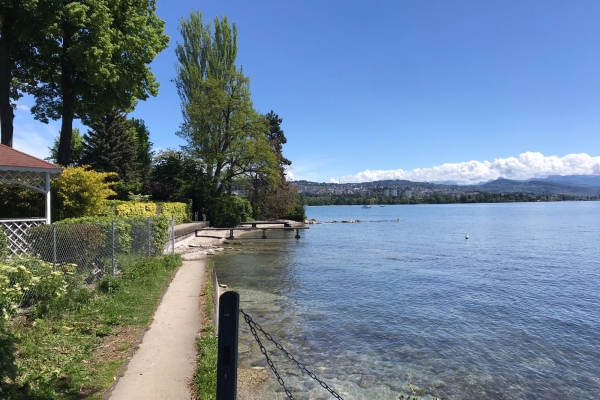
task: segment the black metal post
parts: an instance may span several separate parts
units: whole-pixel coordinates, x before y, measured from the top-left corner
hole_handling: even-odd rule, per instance
[[[237,389],[237,370],[238,348],[239,314],[239,293],[232,291],[228,291],[219,296],[218,349],[217,372],[217,387],[216,400],[235,400]]]

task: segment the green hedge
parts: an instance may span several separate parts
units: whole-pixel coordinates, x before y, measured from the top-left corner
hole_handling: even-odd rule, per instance
[[[56,225],[56,262],[61,263],[71,263],[80,266],[85,266],[89,268],[98,258],[101,248],[107,241],[107,235],[99,226],[80,222],[67,225]],[[42,225],[28,229],[28,234],[31,239],[31,249],[36,256],[47,262],[54,262],[54,243],[53,236],[54,234],[52,225]]]
[[[180,224],[184,222],[191,222],[192,214],[192,203],[191,199],[182,199],[178,202],[143,202],[115,200],[107,200],[103,209],[100,215],[110,217],[114,216],[123,217],[147,217],[164,216],[170,218],[173,214],[176,224]]]
[[[175,224],[179,224],[183,223],[186,219],[187,209],[187,205],[184,203],[175,202],[171,203],[167,202],[158,203],[160,210],[160,215],[170,218],[172,214],[174,216]]]
[[[73,224],[88,224],[100,227],[106,239],[102,242],[99,251],[101,255],[108,255],[112,254],[112,221],[115,220],[115,253],[136,255],[144,257],[148,256],[148,232],[150,229],[150,255],[155,255],[162,254],[167,240],[170,223],[170,218],[161,216],[149,218],[135,217],[123,218],[101,217],[88,217],[73,219],[61,220],[58,224],[64,225]],[[147,225],[150,220],[150,226]]]

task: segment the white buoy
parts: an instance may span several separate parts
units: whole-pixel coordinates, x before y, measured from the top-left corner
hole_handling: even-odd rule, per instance
[[[470,239],[469,238],[468,233],[465,237],[466,240]]]

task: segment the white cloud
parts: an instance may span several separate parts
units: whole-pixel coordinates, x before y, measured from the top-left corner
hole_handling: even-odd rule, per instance
[[[30,109],[30,107],[24,104],[17,104],[16,107],[17,110],[24,111],[29,111]]]
[[[38,158],[43,159],[49,156],[48,148],[52,145],[55,136],[57,136],[59,128],[52,123],[48,125],[40,124],[18,124],[14,123],[14,128],[13,147],[18,150],[26,153]]]
[[[289,181],[294,181],[294,174],[288,169],[287,168],[285,172],[286,180]]]
[[[429,168],[418,168],[411,171],[406,171],[401,169],[391,170],[366,170],[354,175],[347,175],[342,177],[342,182],[367,182],[388,179],[399,179],[415,181],[452,181],[462,184],[469,184],[501,178],[521,180],[554,175],[600,174],[600,156],[593,157],[585,153],[577,154],[570,154],[562,157],[554,156],[545,156],[538,152],[524,152],[517,157],[501,158],[491,161],[472,161],[457,163],[449,163]]]

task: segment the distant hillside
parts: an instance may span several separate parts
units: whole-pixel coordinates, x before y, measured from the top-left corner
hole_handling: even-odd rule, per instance
[[[580,186],[587,186],[600,187],[600,175],[572,175],[568,176],[556,175],[552,175],[545,178],[534,178],[529,181],[542,181],[555,182],[565,184]]]
[[[546,180],[542,180],[518,181],[501,178],[481,185],[474,186],[474,189],[496,193],[519,193],[542,194],[556,195],[561,194],[576,196],[596,196],[600,195],[600,187],[576,185],[574,184],[568,184]]]

